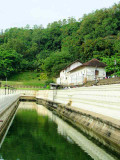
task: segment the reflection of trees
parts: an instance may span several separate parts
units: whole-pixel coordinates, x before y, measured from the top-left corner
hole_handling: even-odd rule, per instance
[[[51,121],[49,120],[47,116],[38,116],[37,112],[33,110],[19,110],[13,124],[10,129],[7,136],[1,149],[1,154],[5,160],[14,160],[18,159],[23,160],[56,160],[54,159],[61,160],[71,160],[77,160],[81,158],[82,159],[90,159],[90,157],[81,150],[78,146],[74,144],[70,144],[65,138],[58,134],[57,133],[57,125]]]

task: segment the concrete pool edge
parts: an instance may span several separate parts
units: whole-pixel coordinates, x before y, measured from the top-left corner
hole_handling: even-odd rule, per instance
[[[5,122],[6,124],[6,129],[4,126],[4,132],[3,132],[5,135],[5,132],[10,123],[12,118],[16,113],[16,111],[18,107],[20,101],[32,101],[42,105],[46,107],[50,110],[52,111],[63,119],[69,122],[75,127],[76,127],[82,131],[87,135],[91,136],[92,137],[108,148],[112,151],[120,155],[120,127],[118,123],[112,123],[112,121],[110,121],[101,117],[100,118],[97,114],[96,117],[94,114],[85,112],[86,111],[79,110],[74,107],[72,107],[69,105],[67,105],[51,101],[52,100],[43,99],[32,96],[28,98],[27,97],[27,96],[23,98],[21,95],[13,104],[10,105],[6,111],[10,108],[11,108],[9,120]],[[2,135],[1,132],[0,134]]]
[[[86,134],[92,137],[98,141],[106,147],[120,155],[120,140],[119,142],[120,136],[120,127],[117,123],[113,123],[103,118],[96,116],[91,115],[93,114],[88,114],[82,111],[83,112],[74,109],[74,107],[71,107],[68,105],[63,104],[51,101],[52,100],[48,100],[37,98],[37,103],[46,107],[50,110],[54,111],[54,113],[61,117],[65,120],[69,122],[74,126],[81,130]]]
[[[19,97],[16,101],[15,99],[15,102],[14,102],[6,109],[5,110],[0,116],[1,123],[0,121],[1,125],[0,123],[0,149],[1,147],[6,135],[7,135],[7,133],[12,123],[12,121],[13,121],[16,114],[17,108],[18,110],[19,102]]]

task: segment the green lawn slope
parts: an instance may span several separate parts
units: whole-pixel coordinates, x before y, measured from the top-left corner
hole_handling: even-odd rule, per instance
[[[47,77],[45,73],[29,72],[23,72],[16,74],[11,76],[11,77],[7,79],[7,82],[5,81],[1,81],[3,86],[4,85],[7,83],[8,86],[9,85],[15,87],[19,89],[49,89],[49,83],[53,81],[51,78]]]

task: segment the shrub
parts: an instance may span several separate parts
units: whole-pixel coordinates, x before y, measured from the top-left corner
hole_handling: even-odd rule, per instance
[[[45,84],[46,86],[50,84],[50,83],[54,83],[55,82],[51,79],[50,79],[46,81]]]

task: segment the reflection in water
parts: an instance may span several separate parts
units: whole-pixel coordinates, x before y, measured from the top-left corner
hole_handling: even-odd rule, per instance
[[[55,122],[58,126],[58,133],[62,135],[67,137],[67,139],[71,141],[72,140],[79,146],[94,159],[101,160],[113,160],[115,159],[108,154],[102,149],[89,140],[79,132],[61,119],[55,115],[50,111],[43,106],[39,105],[39,107],[37,107],[37,112],[41,115],[46,115]]]
[[[93,159],[98,160],[115,160],[103,150],[97,146],[80,133],[75,129],[59,118],[50,111],[48,110],[44,107],[31,102],[21,102],[20,106],[12,126],[11,127],[0,151],[1,159],[2,160],[89,160]]]

